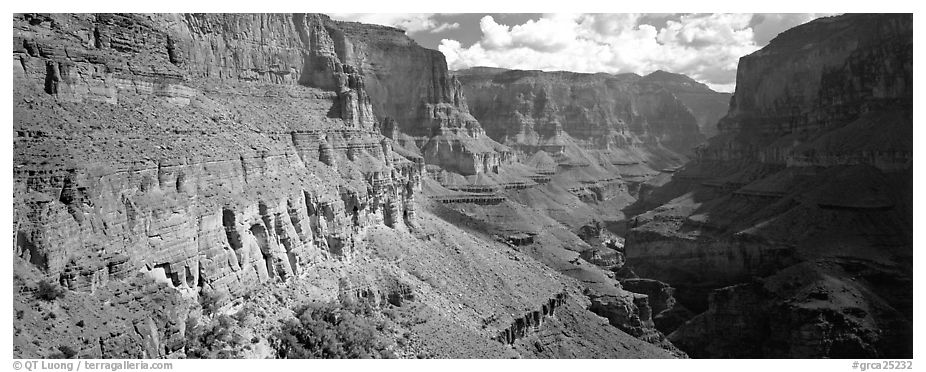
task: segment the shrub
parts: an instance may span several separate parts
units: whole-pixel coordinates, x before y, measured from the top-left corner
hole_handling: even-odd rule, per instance
[[[232,315],[239,324],[244,325],[248,320],[250,318],[254,317],[256,313],[255,307],[251,304],[245,304],[238,312]]]
[[[38,287],[35,293],[37,298],[46,301],[52,301],[62,297],[65,295],[65,290],[58,285],[50,281],[46,280],[41,280],[43,281],[38,282]]]
[[[197,325],[195,320],[191,321],[188,317],[186,336],[186,355],[190,358],[233,358],[238,357],[237,349],[244,344],[242,336],[237,332],[238,324],[234,318],[226,315],[220,315],[206,326]]]
[[[388,343],[376,330],[383,327],[369,317],[372,311],[368,305],[348,305],[344,308],[330,304],[313,304],[297,310],[298,321],[288,321],[283,330],[274,334],[271,343],[281,358],[302,359],[329,358],[337,359],[346,358],[391,358],[395,356],[387,348]]]
[[[208,289],[203,289],[200,294],[199,298],[199,302],[203,310],[203,313],[207,315],[212,314],[219,309],[222,304],[225,300],[226,294],[220,291]]]

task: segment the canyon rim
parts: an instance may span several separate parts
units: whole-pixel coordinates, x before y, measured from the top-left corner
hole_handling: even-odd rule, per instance
[[[913,14],[850,14],[823,16],[788,28],[735,58],[735,91],[721,93],[710,74],[661,66],[643,71],[601,71],[462,65],[507,48],[566,54],[569,47],[533,46],[527,27],[503,27],[507,38],[485,38],[467,47],[444,42],[438,50],[420,45],[409,30],[318,14],[20,14],[13,14],[13,203],[12,214],[13,357],[34,359],[285,358],[805,358],[912,359],[913,348]],[[486,34],[499,24],[489,15],[480,21]],[[665,21],[664,33],[689,18]],[[450,20],[431,28],[457,29]]]

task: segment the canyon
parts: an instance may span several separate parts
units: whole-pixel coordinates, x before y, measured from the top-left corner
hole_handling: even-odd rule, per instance
[[[430,175],[459,180],[467,191],[479,187],[473,180],[492,177],[491,186],[509,188],[536,185],[508,147],[491,140],[469,112],[457,79],[449,73],[441,53],[419,47],[399,29],[334,21],[319,14],[19,14],[14,16],[14,221],[15,355],[22,357],[166,358],[185,357],[279,357],[282,328],[308,303],[359,304],[374,309],[367,317],[387,325],[375,331],[387,340],[382,354],[400,357],[668,357],[681,354],[631,336],[591,312],[584,285],[483,232],[468,231],[440,217],[449,212],[434,189],[456,198],[483,198],[483,194],[443,188]],[[629,300],[631,293],[613,288],[614,297]]]
[[[450,72],[443,54],[420,46],[398,28],[333,20],[322,14],[15,14],[14,19],[14,353],[15,357],[154,358],[212,357],[281,358],[301,355],[299,325],[320,324],[307,316],[333,305],[337,325],[367,331],[377,346],[361,355],[408,358],[911,357],[912,343],[912,17],[908,15],[847,15],[819,19],[782,33],[767,46],[740,60],[735,94],[719,93],[684,75],[658,71],[645,75],[511,70],[484,66]]]
[[[819,19],[781,33],[764,48],[739,60],[737,84],[727,115],[718,122],[719,134],[697,149],[695,158],[628,209],[635,211],[625,243],[627,263],[637,275],[673,284],[677,301],[700,314],[671,332],[668,339],[694,357],[897,357],[912,357],[912,175],[912,17],[907,14],[853,14]]]

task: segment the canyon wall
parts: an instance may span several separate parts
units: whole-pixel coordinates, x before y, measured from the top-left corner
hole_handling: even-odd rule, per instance
[[[718,123],[719,134],[697,149],[697,156],[658,187],[649,189],[626,212],[636,215],[630,219],[625,245],[628,264],[638,276],[662,280],[677,288],[676,298],[688,308],[703,313],[670,335],[672,341],[694,355],[706,357],[753,356],[793,357],[910,355],[909,337],[912,241],[912,19],[909,14],[851,14],[819,19],[784,32],[759,51],[741,58],[729,113]],[[748,350],[737,348],[742,342],[703,344],[698,340],[739,334],[762,339],[773,336],[782,343]],[[792,277],[786,288],[775,284],[784,270],[801,270],[814,274]],[[801,328],[801,334],[781,334],[775,312],[785,312],[790,329]],[[840,292],[877,292],[887,287],[895,288],[881,296],[844,297]],[[880,272],[856,283],[844,272]],[[740,315],[754,312],[765,318],[747,320]],[[755,280],[751,285],[717,289]],[[818,276],[837,278],[827,283]],[[854,308],[880,310],[856,312]]]
[[[650,85],[656,85],[655,89],[662,88],[670,92],[686,106],[696,118],[700,132],[704,137],[709,138],[718,134],[717,122],[726,115],[732,94],[714,91],[707,86],[681,74],[675,74],[659,70],[643,77],[636,83],[641,86]]]
[[[222,288],[235,294],[265,280],[296,275],[314,254],[349,257],[357,227],[378,223],[401,227],[414,220],[414,193],[420,188],[421,160],[399,157],[373,128],[375,122],[359,76],[335,57],[329,35],[315,23],[290,22],[285,16],[165,16],[152,20],[131,16],[90,15],[79,17],[22,17],[13,56],[22,63],[14,71],[18,99],[14,106],[17,251],[51,275],[61,275],[71,289],[87,289],[140,270],[161,271],[177,286]],[[228,81],[258,81],[269,85],[235,90],[217,83]],[[297,47],[300,33],[309,34],[315,44],[307,48]],[[280,44],[255,42],[276,32]],[[165,96],[172,105],[161,107],[148,99]],[[299,80],[320,89],[292,89]],[[302,51],[313,54],[304,64]],[[62,37],[62,29],[72,32],[69,38]]]
[[[563,153],[566,139],[571,137],[587,148],[606,150],[643,146],[664,147],[681,154],[687,154],[706,137],[698,129],[713,126],[726,109],[727,95],[715,92],[685,76],[658,71],[644,77],[634,74],[587,74],[564,72],[525,71],[478,67],[456,72],[462,82],[473,113],[492,138],[511,146],[521,147],[529,153],[542,148],[555,154]]]
[[[722,135],[704,149],[701,155],[705,160],[721,160],[754,159],[763,163],[802,166],[819,165],[823,166],[869,164],[886,171],[902,171],[910,167],[912,141],[912,80],[912,25],[907,15],[852,14],[836,18],[823,19],[783,32],[766,47],[741,59],[737,73],[737,89],[730,104],[730,113],[717,125]]]
[[[398,28],[325,20],[326,27],[332,28],[338,52],[342,59],[358,66],[365,79],[367,91],[373,99],[373,112],[398,134],[389,134],[402,145],[422,152],[427,163],[438,165],[446,170],[465,175],[495,172],[500,164],[512,161],[511,150],[487,137],[481,125],[470,113],[459,80],[448,72],[446,61],[442,53],[421,47]]]
[[[489,139],[469,113],[458,82],[448,74],[441,54],[420,48],[395,29],[337,22],[318,14],[16,14],[14,18],[14,203],[13,210],[16,296],[15,351],[19,357],[50,357],[56,350],[70,350],[82,357],[180,357],[193,355],[190,338],[197,321],[228,321],[220,315],[240,314],[243,307],[257,306],[261,320],[244,332],[258,346],[246,348],[252,357],[267,357],[268,340],[300,302],[369,302],[376,304],[411,302],[416,321],[400,324],[410,341],[392,350],[399,356],[489,357],[594,355],[668,357],[664,351],[613,328],[592,329],[585,324],[600,319],[589,313],[578,282],[505,245],[462,230],[422,210],[426,167],[442,166],[458,174],[478,175],[512,161],[505,147]],[[523,333],[523,317],[547,306],[553,298],[563,309],[543,320],[543,328],[571,335],[551,341]],[[60,297],[42,299],[46,283],[66,289]],[[507,330],[520,336],[509,345],[492,340]],[[523,347],[543,343],[548,349]]]
[[[623,208],[634,202],[641,185],[651,178],[670,173],[682,165],[692,151],[705,137],[699,133],[699,126],[710,126],[725,110],[727,97],[683,75],[658,71],[644,77],[634,74],[590,74],[563,72],[524,71],[485,67],[477,67],[455,72],[463,86],[471,110],[491,138],[511,148],[525,168],[501,167],[498,183],[512,185],[504,195],[510,200],[532,206],[543,205],[550,216],[576,231],[604,222],[615,226],[624,224]],[[452,189],[461,190],[457,184],[441,181],[442,185]],[[489,185],[494,179],[481,180]],[[601,252],[607,256],[614,252]]]

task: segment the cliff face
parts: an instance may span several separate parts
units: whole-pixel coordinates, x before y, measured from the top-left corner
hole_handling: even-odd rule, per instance
[[[726,115],[732,94],[713,91],[707,86],[681,74],[675,74],[663,71],[656,71],[642,78],[637,85],[655,85],[655,89],[662,88],[670,92],[686,106],[696,118],[700,132],[704,137],[709,138],[718,134],[717,124],[720,119]]]
[[[675,298],[693,310],[704,312],[669,337],[698,356],[768,356],[809,357],[847,355],[910,355],[906,329],[912,311],[908,296],[912,269],[907,261],[912,253],[912,16],[859,14],[820,19],[784,32],[763,49],[742,58],[729,114],[719,122],[720,134],[698,149],[696,157],[661,186],[650,190],[630,209],[639,214],[631,220],[626,242],[627,262],[640,276],[658,279],[679,287]],[[755,291],[755,286],[738,287],[707,297],[712,290],[757,278],[759,287],[770,288],[784,270],[803,270],[836,278],[824,285],[810,277],[767,292]],[[739,333],[757,339],[782,338],[796,347],[788,349],[774,345],[752,350],[738,349],[738,341],[701,345],[699,340],[715,335],[722,338]],[[898,288],[885,296],[848,300],[836,295],[844,287],[863,292],[878,292],[888,282]],[[879,272],[883,279],[850,284],[841,270]],[[827,293],[812,301],[791,290],[822,285]],[[785,312],[790,329],[802,328],[801,334],[781,335],[775,312]],[[764,314],[757,319],[731,318],[738,311]],[[855,307],[878,309],[861,315],[850,315]],[[818,300],[827,304],[825,310],[806,303]]]
[[[809,165],[870,164],[887,171],[907,169],[911,160],[912,108],[912,23],[908,15],[853,14],[829,19],[822,19],[782,33],[765,48],[741,59],[737,74],[737,89],[731,102],[730,112],[719,124],[720,132],[724,134],[703,151],[702,156],[707,160],[755,159],[764,163],[792,165]]]
[[[131,16],[87,16],[52,18],[17,17],[20,27],[13,56],[22,63],[14,72],[18,97],[15,107],[16,164],[18,247],[19,253],[52,275],[63,275],[69,287],[87,289],[137,271],[161,269],[177,285],[224,287],[236,294],[261,281],[298,274],[310,246],[336,256],[349,255],[354,227],[380,222],[399,227],[414,219],[413,195],[420,186],[420,164],[397,156],[374,130],[368,99],[364,99],[361,78],[327,52],[331,44],[324,30],[276,16],[166,16],[152,20]],[[246,85],[244,95],[215,83],[235,80],[268,83],[262,93]],[[315,37],[310,48],[297,47],[300,31]],[[255,42],[277,31],[280,44]],[[299,80],[322,89],[291,89]],[[148,97],[166,97],[171,106],[148,101]],[[216,29],[240,35],[240,40],[229,40]],[[302,50],[314,54],[303,65]],[[60,37],[64,30],[73,32],[71,38]]]
[[[555,154],[563,152],[567,135],[592,148],[604,150],[645,146],[657,147],[662,146],[678,153],[691,153],[691,149],[704,139],[698,128],[712,126],[726,109],[724,96],[684,76],[660,71],[643,77],[633,74],[612,75],[606,74],[584,74],[563,72],[517,71],[488,68],[476,68],[457,72],[462,82],[473,113],[481,122],[491,137],[505,144],[520,147],[529,152],[536,149],[545,149]]]
[[[365,78],[366,90],[373,99],[373,113],[388,124],[387,135],[412,149],[420,150],[427,162],[459,174],[470,175],[493,172],[500,164],[512,161],[510,150],[487,137],[479,122],[471,115],[459,81],[448,72],[444,55],[438,51],[422,48],[397,28],[325,20],[325,26],[331,29],[340,58],[359,68]]]
[[[18,356],[47,357],[64,345],[83,357],[181,357],[193,351],[199,322],[230,321],[213,313],[241,315],[241,327],[222,327],[238,333],[248,318],[241,307],[258,307],[261,319],[237,336],[260,340],[251,357],[268,357],[258,350],[272,350],[271,335],[298,305],[309,301],[385,303],[412,301],[423,322],[395,325],[411,339],[389,346],[396,356],[555,356],[571,352],[620,356],[612,345],[620,344],[642,356],[668,355],[613,328],[591,331],[583,322],[594,321],[576,282],[506,246],[468,234],[418,208],[425,162],[470,165],[460,172],[480,173],[503,159],[467,113],[458,85],[447,73],[442,58],[378,27],[334,22],[322,15],[246,14],[115,15],[109,14],[14,15],[14,236]],[[594,335],[597,347],[571,340],[544,341],[524,328],[524,314],[543,314],[543,329]],[[69,289],[44,307],[41,282]],[[520,338],[512,349],[492,339],[512,328]],[[413,133],[383,136],[383,123]],[[422,69],[431,72],[405,86],[405,78]],[[542,309],[553,300],[559,308],[556,314]],[[389,51],[404,42],[406,50],[393,56]],[[408,54],[407,65],[387,59]],[[531,317],[530,330],[539,330],[542,322]],[[234,346],[224,345],[221,352],[235,352]],[[411,97],[395,94],[407,88]],[[548,349],[523,347],[535,343]],[[419,128],[439,128],[433,134]]]

